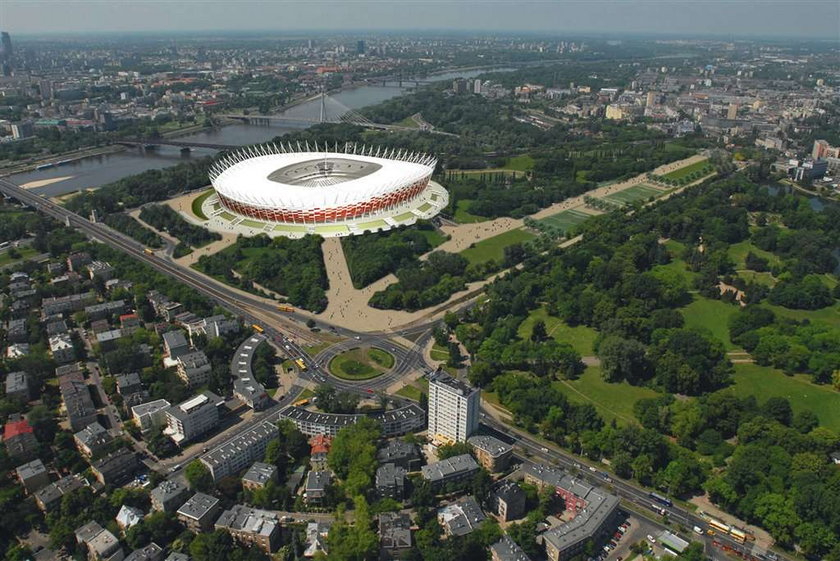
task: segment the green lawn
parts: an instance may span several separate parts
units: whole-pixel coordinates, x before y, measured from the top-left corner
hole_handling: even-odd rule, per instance
[[[417,210],[420,212],[426,212],[433,207],[430,203],[426,202],[421,205]]]
[[[390,357],[390,363],[393,365],[394,358],[386,352],[375,349],[370,349],[356,348],[344,352],[334,357],[329,363],[328,368],[330,372],[338,378],[355,381],[372,379],[381,375],[389,368],[379,363],[379,361],[388,362],[388,357]],[[374,359],[373,350],[379,351],[382,354],[377,354],[377,359]]]
[[[435,344],[430,351],[430,355],[432,359],[437,361],[444,362],[449,359],[449,354],[448,349]]]
[[[203,193],[199,196],[194,199],[192,203],[192,211],[195,216],[202,220],[208,220],[208,218],[202,210],[202,206],[205,201],[209,197],[214,193],[214,189],[209,189]]]
[[[592,403],[607,423],[615,420],[620,424],[636,424],[637,422],[633,414],[633,404],[640,399],[658,397],[659,393],[649,388],[638,386],[632,386],[625,382],[619,383],[606,383],[601,377],[600,367],[588,367],[579,379],[570,381],[564,380],[553,382],[554,386],[560,389],[573,403]]]
[[[581,356],[590,356],[594,355],[593,344],[598,333],[593,329],[585,326],[570,326],[557,317],[550,316],[544,308],[539,308],[531,313],[519,327],[518,335],[524,339],[530,338],[533,326],[536,321],[541,320],[545,323],[547,333],[558,342],[570,343]]]
[[[394,124],[402,127],[413,128],[419,128],[417,122],[410,116],[409,116]]]
[[[748,241],[730,245],[728,249],[728,254],[735,264],[735,268],[739,270],[746,268],[745,261],[747,255],[750,251],[759,256],[768,259],[771,267],[779,262],[779,258],[770,252],[762,250],[758,248]]]
[[[394,217],[394,220],[398,222],[403,222],[409,220],[416,217],[415,213],[409,212],[408,213],[404,213]]]
[[[695,163],[678,169],[664,175],[665,178],[677,180],[687,176],[696,171],[702,170],[710,165],[709,160],[705,159]]]
[[[509,158],[506,162],[504,167],[507,169],[519,171],[529,171],[533,169],[535,161],[530,155],[525,154]]]
[[[639,184],[617,192],[602,197],[607,200],[624,204],[628,204],[640,200],[647,200],[651,197],[657,197],[664,193],[660,190],[645,184]]]
[[[461,255],[467,259],[471,264],[478,264],[493,260],[500,263],[504,256],[504,248],[513,244],[527,241],[535,238],[535,235],[522,229],[515,229],[479,242],[472,247],[461,252]]]
[[[440,245],[450,238],[436,229],[431,230],[418,230],[418,232],[426,238],[431,247],[436,247]]]
[[[395,362],[395,357],[389,353],[381,349],[375,348],[370,348],[367,353],[370,360],[371,360],[382,368],[389,369],[393,367]]]
[[[736,364],[733,390],[740,396],[755,395],[760,404],[771,397],[784,397],[789,400],[794,412],[810,409],[818,416],[821,424],[835,431],[840,431],[840,393],[827,386],[821,386],[811,383],[806,375],[786,376],[779,370],[754,364]]]
[[[422,393],[420,389],[415,386],[411,385],[407,385],[402,388],[395,393],[400,396],[417,401],[419,401]]]
[[[812,321],[824,322],[835,327],[840,327],[840,302],[837,302],[832,306],[816,310],[798,310],[790,309],[766,303],[762,303],[761,305],[772,310],[780,317],[786,317],[801,321],[805,319]]]
[[[297,399],[308,399],[315,396],[315,392],[308,388],[304,388],[300,394],[299,394]]]
[[[20,257],[16,258],[12,258],[9,254],[9,250],[3,251],[0,255],[0,266],[4,266],[16,262],[22,261],[31,258],[38,254],[38,251],[29,246],[23,246],[25,247],[15,248]]]
[[[690,287],[697,273],[688,270],[686,262],[680,258],[685,246],[680,242],[670,240],[664,243],[671,257],[671,262],[666,265],[657,265],[651,270],[655,273],[658,272],[669,272],[678,273],[684,275]]]
[[[681,309],[685,322],[686,327],[699,328],[707,330],[717,339],[722,342],[726,350],[739,348],[730,341],[728,329],[729,317],[739,312],[738,306],[720,301],[696,296],[694,301]]]
[[[468,199],[460,199],[456,201],[456,207],[453,219],[460,224],[483,222],[489,220],[487,217],[480,216],[471,214],[469,211],[472,200]]]
[[[538,222],[557,228],[565,234],[593,216],[593,215],[578,210],[570,209],[554,214],[540,220]]]

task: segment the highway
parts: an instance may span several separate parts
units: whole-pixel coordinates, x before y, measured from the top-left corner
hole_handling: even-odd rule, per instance
[[[319,383],[328,381],[337,388],[364,394],[383,391],[393,383],[413,371],[430,369],[423,359],[421,349],[430,336],[434,323],[413,326],[395,333],[415,341],[408,349],[385,334],[357,333],[319,321],[333,332],[349,338],[312,357],[286,333],[302,329],[303,316],[295,317],[301,322],[296,326],[286,316],[295,314],[281,313],[271,304],[245,296],[226,287],[207,281],[202,275],[155,256],[146,254],[142,245],[102,224],[93,223],[51,201],[31,193],[4,179],[0,179],[0,191],[114,248],[191,287],[249,323],[259,324],[270,340],[292,358],[302,358],[308,368],[301,373],[301,378]],[[623,499],[646,511],[652,511],[653,504],[646,489],[618,479],[607,480],[597,476],[601,470],[553,446],[547,447],[526,433],[497,421],[487,414],[482,414],[482,423],[508,436],[527,454],[584,474],[593,485],[607,486]],[[323,369],[332,357],[344,350],[361,345],[378,347],[395,355],[396,363],[391,372],[369,381],[351,382],[332,377]],[[237,434],[277,413],[299,394],[303,387],[294,384],[278,403],[265,411],[255,413],[249,421],[235,425]],[[675,505],[666,509],[668,516],[689,529],[696,525],[706,529],[707,523],[693,512]],[[746,555],[752,547],[752,543],[740,544],[728,536],[716,535],[714,540]],[[213,447],[234,437],[226,431],[212,439],[208,446]],[[180,466],[176,472],[203,452],[196,452],[187,457],[179,457]],[[271,323],[261,320],[256,314],[273,319]],[[790,556],[779,554],[779,559],[794,561]]]

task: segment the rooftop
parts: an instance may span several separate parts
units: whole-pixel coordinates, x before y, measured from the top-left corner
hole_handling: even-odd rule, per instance
[[[438,518],[446,528],[449,534],[455,536],[461,536],[472,532],[486,519],[486,515],[484,514],[475,498],[471,495],[461,498],[449,505],[438,510]]]
[[[486,435],[481,435],[479,436],[472,436],[467,439],[468,444],[476,448],[484,451],[490,454],[492,457],[497,458],[512,451],[512,446],[492,436]]]
[[[279,521],[276,514],[265,510],[256,509],[243,505],[235,505],[229,510],[224,511],[215,523],[216,527],[220,527],[238,531],[242,531],[263,536],[269,536],[276,531]]]
[[[443,370],[432,373],[429,377],[430,384],[441,386],[463,397],[467,397],[479,390],[453,377]]]
[[[209,495],[199,492],[194,495],[189,499],[177,510],[177,514],[190,518],[199,520],[218,505],[219,499]]]
[[[16,468],[16,472],[19,479],[23,481],[35,476],[46,473],[47,471],[43,463],[40,459],[35,459],[27,463],[21,465]]]
[[[469,454],[462,454],[434,463],[423,466],[421,470],[423,477],[432,482],[440,481],[472,471],[476,471],[480,468],[474,458]]]
[[[527,554],[505,533],[500,540],[489,547],[491,551],[494,559],[498,559],[498,561],[531,561]]]
[[[261,462],[256,462],[246,471],[241,480],[260,485],[264,485],[275,478],[278,470],[274,465]]]

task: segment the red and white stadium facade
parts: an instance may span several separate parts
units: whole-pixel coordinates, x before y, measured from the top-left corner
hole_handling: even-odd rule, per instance
[[[211,167],[210,178],[221,205],[232,213],[257,220],[293,224],[325,224],[381,215],[400,208],[420,196],[427,189],[437,160],[429,155],[349,144],[341,148],[283,143],[246,148],[227,155]]]

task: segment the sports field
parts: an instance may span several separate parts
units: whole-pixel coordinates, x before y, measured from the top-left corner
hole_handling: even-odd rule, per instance
[[[639,184],[617,192],[604,196],[604,199],[624,205],[640,200],[648,200],[651,196],[656,197],[662,194],[662,191],[646,184]]]
[[[565,234],[579,225],[593,215],[577,210],[571,209],[554,214],[540,220],[538,222],[557,228]]]

